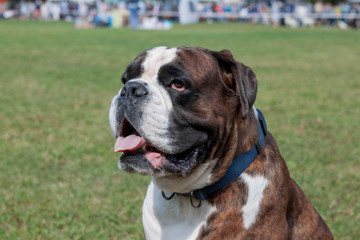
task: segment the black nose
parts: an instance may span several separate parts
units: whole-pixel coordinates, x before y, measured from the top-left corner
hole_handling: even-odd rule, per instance
[[[147,88],[144,83],[136,82],[137,81],[133,81],[126,83],[121,91],[121,96],[130,95],[128,96],[140,98],[145,96],[149,93],[148,92]]]

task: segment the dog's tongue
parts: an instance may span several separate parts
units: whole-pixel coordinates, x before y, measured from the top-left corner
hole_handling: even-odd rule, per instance
[[[135,135],[130,135],[126,137],[118,137],[115,144],[114,149],[115,152],[133,151],[138,149],[145,145],[147,141],[143,138],[139,136]],[[145,158],[150,161],[154,168],[160,168],[162,163],[163,157],[160,153],[148,151],[145,155]]]
[[[131,151],[136,150],[142,147],[146,142],[147,141],[143,138],[139,136],[135,135],[130,135],[126,137],[125,138],[120,136],[120,137],[117,138],[114,148],[115,153],[116,152]]]

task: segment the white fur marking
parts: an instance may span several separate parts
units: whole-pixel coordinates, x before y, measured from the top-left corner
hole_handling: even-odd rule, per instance
[[[111,105],[109,112],[109,119],[110,125],[114,136],[115,138],[116,132],[116,100],[118,96],[117,94],[113,99]]]
[[[174,60],[176,56],[177,48],[157,47],[147,51],[147,55],[145,60],[142,65],[144,70],[144,71],[141,78],[146,80],[147,81],[151,81],[157,83],[157,75],[160,68],[164,65]]]
[[[253,176],[243,173],[241,177],[247,185],[248,189],[248,198],[246,204],[243,206],[242,211],[243,221],[245,229],[248,229],[256,220],[257,215],[259,211],[260,205],[263,197],[263,193],[266,188],[267,187],[269,182],[268,179],[264,178],[264,177],[259,175],[257,176]]]
[[[142,130],[141,132],[147,140],[160,149],[167,152],[172,152],[175,147],[171,145],[171,140],[168,136],[169,130],[169,116],[173,109],[171,98],[165,88],[158,83],[158,71],[162,66],[171,62],[176,58],[177,48],[156,47],[147,52],[147,56],[142,64],[144,71],[142,75],[138,81],[142,81],[148,84],[149,95],[151,96],[151,100],[147,104],[150,106],[143,106],[144,110],[141,125]]]
[[[258,117],[258,113],[256,108],[253,104],[252,108],[256,117],[257,119]]]
[[[175,196],[169,201],[162,198],[160,189],[158,189],[152,182],[149,186],[143,207],[143,222],[146,238],[148,240],[191,240],[196,239],[202,226],[206,224],[206,221],[210,214],[217,210],[215,207],[210,205],[206,200],[201,207],[202,208],[194,209],[191,205],[188,197],[180,196]]]

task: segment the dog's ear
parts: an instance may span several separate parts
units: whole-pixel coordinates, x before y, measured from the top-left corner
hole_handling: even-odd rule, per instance
[[[256,76],[252,69],[237,61],[233,57],[233,56],[229,50],[222,50],[218,52],[216,51],[209,51],[216,59],[220,68],[222,78],[227,87],[231,88],[238,95],[241,107],[242,119],[246,118],[250,108],[251,108],[255,101],[257,90],[257,81]]]

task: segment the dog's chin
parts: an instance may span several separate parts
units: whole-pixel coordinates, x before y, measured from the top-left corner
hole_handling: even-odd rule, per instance
[[[191,173],[194,168],[202,162],[203,162],[206,156],[206,143],[193,147],[183,152],[178,154],[174,154],[166,153],[160,151],[153,147],[151,149],[141,148],[134,152],[129,151],[125,151],[120,158],[118,165],[120,169],[129,172],[134,172],[143,175],[149,175],[159,177],[167,176],[173,174],[181,174],[184,178],[187,174]],[[158,161],[155,165],[147,159],[148,154],[154,154],[161,155],[157,157]]]

